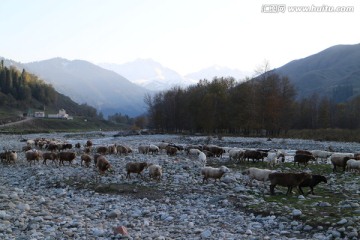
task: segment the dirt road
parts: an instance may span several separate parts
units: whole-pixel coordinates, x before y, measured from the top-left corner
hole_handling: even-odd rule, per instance
[[[33,117],[26,117],[26,118],[18,121],[2,124],[0,126],[0,128],[3,127],[15,125],[26,122],[30,121],[34,119]]]

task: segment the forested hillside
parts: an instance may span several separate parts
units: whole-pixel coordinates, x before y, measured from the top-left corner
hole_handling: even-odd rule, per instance
[[[360,44],[356,44],[352,45],[339,45],[333,46],[322,51],[302,59],[294,60],[283,66],[274,70],[274,72],[280,75],[288,76],[298,92],[297,98],[299,99],[310,96],[314,93],[331,98],[332,101],[339,103],[352,99],[360,94]]]
[[[150,123],[151,127],[163,131],[181,132],[185,131],[205,133],[231,133],[248,135],[254,134],[278,135],[291,129],[309,129],[334,128],[355,129],[360,127],[360,97],[355,98],[348,102],[342,103],[335,103],[325,96],[314,95],[300,100],[296,99],[297,92],[290,80],[286,77],[271,73],[263,75],[260,79],[253,79],[237,84],[233,78],[215,78],[211,81],[203,80],[196,85],[185,88],[174,88],[146,98]]]
[[[3,60],[1,60],[0,65],[0,107],[10,108],[26,112],[29,108],[43,110],[45,106],[47,110],[51,110],[55,113],[58,109],[63,108],[70,114],[79,116],[79,115],[92,117],[96,117],[97,115],[96,109],[85,104],[81,105],[74,102],[69,98],[57,92],[51,85],[44,82],[35,75],[29,73],[24,70],[20,71],[14,67],[6,67]]]

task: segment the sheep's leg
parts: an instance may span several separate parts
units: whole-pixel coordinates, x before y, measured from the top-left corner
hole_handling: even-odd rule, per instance
[[[270,185],[270,194],[273,195],[274,195],[274,189],[276,185]]]
[[[286,195],[287,195],[292,192],[292,186],[288,186],[288,189]]]
[[[249,178],[249,186],[252,187],[253,178]]]
[[[304,193],[301,187],[299,185],[298,187],[299,193],[303,195],[304,195]]]
[[[310,192],[311,194],[315,195],[313,189],[313,187],[311,185],[310,188],[311,189]]]
[[[206,180],[207,184],[208,182],[208,181],[207,177],[204,176],[203,181],[204,184]]]

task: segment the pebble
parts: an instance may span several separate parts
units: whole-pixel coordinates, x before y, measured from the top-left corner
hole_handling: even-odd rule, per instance
[[[263,209],[255,209],[253,214],[249,208],[254,204],[260,206],[266,203],[265,199],[270,197],[267,189],[262,189],[262,183],[253,187],[245,186],[242,174],[236,170],[229,173],[219,182],[209,178],[209,183],[203,184],[198,172],[201,166],[197,160],[185,155],[169,157],[164,153],[157,155],[136,155],[132,156],[106,155],[116,170],[115,175],[107,174],[100,176],[94,169],[81,167],[78,159],[70,166],[55,167],[52,163],[44,165],[40,162],[30,166],[24,159],[24,153],[19,152],[20,161],[15,165],[0,165],[0,239],[157,239],[282,239],[317,239],[324,240],[346,236],[354,239],[358,237],[359,220],[356,215],[338,220],[315,228],[305,223],[307,215],[305,211],[274,202],[268,214],[254,214]],[[147,161],[162,165],[164,170],[163,179],[159,182],[146,179],[145,181],[134,175],[131,180],[125,179],[123,170],[125,163],[131,161]],[[119,139],[115,139],[111,136],[94,139],[96,145],[104,145],[118,141],[127,142],[135,148],[141,143],[159,142],[172,136],[156,135]],[[91,188],[96,184],[120,184],[121,188],[116,192],[106,193]],[[320,202],[321,198],[300,195],[292,198],[296,201],[315,199],[316,204],[308,207],[336,207],[326,202]],[[21,149],[23,143],[19,142],[19,136],[14,135],[2,140],[10,148]],[[359,201],[343,201],[339,207],[347,211],[349,206],[354,212],[359,211]],[[63,133],[48,134],[53,138],[65,138]],[[67,141],[74,143],[87,138],[82,137],[78,139],[66,138]],[[22,135],[28,140],[36,135]],[[302,145],[294,142],[293,146],[300,149]],[[280,196],[286,200],[291,197]],[[219,161],[226,161],[226,156]],[[271,143],[276,143],[275,138]],[[308,201],[300,201],[304,204]],[[146,170],[143,175],[147,176]]]
[[[346,219],[342,219],[336,223],[339,225],[342,225],[347,223],[348,221]]]
[[[295,217],[302,215],[302,211],[297,209],[295,209],[292,211],[292,215]]]

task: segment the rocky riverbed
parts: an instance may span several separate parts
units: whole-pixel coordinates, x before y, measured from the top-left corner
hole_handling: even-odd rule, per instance
[[[267,167],[261,163],[239,163],[231,162],[226,154],[223,158],[208,159],[208,165],[219,166],[224,164],[232,170],[218,182],[201,183],[200,168],[204,165],[195,158],[187,156],[183,153],[170,157],[163,153],[156,155],[144,155],[136,153],[128,156],[106,155],[116,172],[101,176],[93,167],[88,168],[80,166],[80,157],[70,166],[58,167],[51,163],[43,166],[42,162],[29,166],[21,149],[26,144],[20,140],[39,137],[54,138],[74,144],[78,142],[83,145],[89,138],[97,145],[120,143],[125,144],[135,149],[142,143],[172,142],[181,144],[210,143],[228,147],[259,148],[271,148],[282,149],[287,153],[286,160],[291,161],[295,149],[331,149],[341,152],[360,152],[360,144],[280,139],[244,138],[229,138],[187,137],[167,135],[132,136],[114,138],[112,133],[96,133],[70,134],[4,135],[0,137],[1,148],[17,150],[19,160],[14,164],[0,164],[0,239],[358,239],[360,228],[360,178],[358,173],[332,173],[330,164],[316,165],[295,169],[324,174],[328,179],[328,183],[320,185],[315,188],[316,195],[299,196],[297,190],[291,195],[285,196],[286,189],[281,187],[276,188],[276,196],[270,196],[268,187],[254,183],[252,187],[246,185],[247,179],[240,173],[248,166]],[[145,169],[145,180],[134,176],[130,180],[125,178],[124,165],[131,161],[145,161],[158,164],[163,167],[164,173],[161,181],[150,180]],[[288,163],[276,167],[280,171],[289,171],[294,170],[293,164]]]

